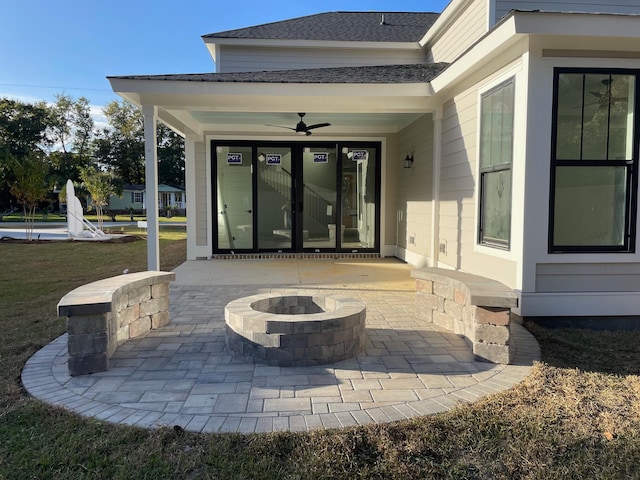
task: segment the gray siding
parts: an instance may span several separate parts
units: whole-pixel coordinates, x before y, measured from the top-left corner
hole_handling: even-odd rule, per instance
[[[427,57],[423,51],[419,51],[416,43],[416,50],[403,51],[397,50],[332,49],[290,48],[247,47],[223,45],[220,50],[220,58],[217,65],[217,71],[221,73],[317,68],[324,68],[350,66],[369,66],[374,65],[427,63]]]
[[[536,292],[554,293],[561,292],[640,292],[640,263],[592,264],[559,264],[536,264]]]
[[[517,267],[516,262],[476,251],[477,235],[476,212],[476,196],[479,191],[477,175],[477,155],[476,151],[478,122],[478,89],[474,87],[461,93],[445,103],[443,111],[442,138],[442,153],[440,187],[440,195],[439,242],[446,245],[446,251],[439,256],[439,262],[453,268],[488,277],[514,287],[516,283]]]
[[[430,257],[431,244],[432,205],[433,137],[433,117],[429,114],[422,117],[401,131],[398,135],[398,143],[397,158],[391,160],[397,172],[398,186],[396,200],[397,209],[402,212],[400,216],[396,214],[393,218],[397,220],[397,244],[408,251],[426,257]],[[411,169],[403,168],[404,159],[408,152],[413,152],[414,162]]]
[[[195,147],[196,190],[196,246],[207,246],[207,240],[208,226],[207,189],[210,187],[207,184],[207,168],[206,147],[204,142],[196,142]]]
[[[473,0],[467,7],[454,21],[441,36],[436,39],[428,46],[430,49],[430,58],[436,62],[452,62],[469,47],[485,34],[488,30],[488,15],[487,4],[488,0]]]

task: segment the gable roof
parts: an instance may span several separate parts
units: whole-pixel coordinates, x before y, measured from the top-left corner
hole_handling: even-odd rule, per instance
[[[111,79],[136,80],[182,81],[195,82],[240,83],[290,83],[313,84],[386,84],[409,83],[426,83],[431,81],[450,64],[444,63],[433,63],[429,64],[417,64],[347,67],[319,68],[253,72],[186,74],[152,75],[142,75],[107,77]]]
[[[425,34],[437,19],[440,14],[428,12],[346,12],[341,11],[323,13],[244,28],[203,35],[202,39],[252,39],[289,40],[334,41],[384,42],[418,42]]]

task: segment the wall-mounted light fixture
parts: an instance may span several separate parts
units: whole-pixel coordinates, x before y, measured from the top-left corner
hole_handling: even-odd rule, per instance
[[[414,160],[412,152],[408,152],[404,160],[404,167],[405,169],[409,169],[412,168]]]

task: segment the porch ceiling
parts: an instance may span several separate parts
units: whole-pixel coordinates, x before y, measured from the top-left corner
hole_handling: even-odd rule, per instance
[[[179,120],[186,125],[196,124],[199,131],[203,132],[212,131],[216,132],[270,135],[286,135],[297,136],[293,131],[275,127],[273,125],[289,127],[294,127],[299,120],[298,111],[235,112],[167,109],[159,115],[164,122],[166,114]],[[422,113],[342,113],[327,111],[316,111],[310,112],[303,107],[299,110],[306,113],[304,120],[308,125],[326,122],[332,125],[312,132],[314,137],[352,134],[390,133],[397,132],[417,119]]]
[[[398,84],[322,84],[296,83],[204,82],[143,78],[125,78],[111,77],[110,81],[115,92],[129,102],[141,106],[153,106],[157,108],[159,119],[183,135],[201,135],[207,132],[237,133],[261,135],[279,135],[296,133],[264,125],[271,124],[293,127],[299,120],[297,112],[306,112],[305,123],[310,124],[329,122],[331,126],[313,132],[314,136],[394,133],[402,129],[420,116],[433,110],[431,103],[432,88],[429,82],[421,82]]]

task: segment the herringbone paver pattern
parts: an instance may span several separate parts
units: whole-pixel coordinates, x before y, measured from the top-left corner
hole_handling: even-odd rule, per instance
[[[374,282],[370,275],[360,284],[352,269],[347,272],[350,284],[326,271],[315,285],[302,267],[297,269],[304,285],[251,285],[261,278],[259,272],[233,285],[220,285],[221,279],[200,286],[178,281],[171,289],[171,324],[123,344],[112,358],[109,372],[70,378],[67,369],[66,334],[60,337],[34,355],[23,369],[23,381],[30,394],[49,403],[62,406],[78,413],[112,422],[152,428],[164,425],[179,425],[188,430],[207,432],[259,432],[329,428],[376,422],[387,422],[445,411],[460,402],[472,402],[483,396],[509,388],[527,375],[534,360],[539,357],[537,343],[520,325],[514,325],[512,334],[517,343],[517,357],[514,365],[504,366],[474,361],[470,348],[462,337],[416,320],[414,298],[415,290],[405,265],[397,263],[401,274],[385,282],[386,269],[380,273],[383,277]],[[367,343],[365,352],[355,358],[324,366],[284,368],[250,363],[227,354],[224,330],[224,306],[232,299],[269,291],[308,294],[341,291],[362,300],[367,306]]]

